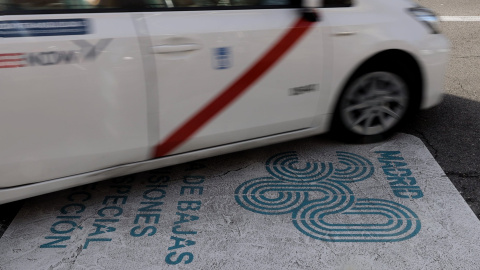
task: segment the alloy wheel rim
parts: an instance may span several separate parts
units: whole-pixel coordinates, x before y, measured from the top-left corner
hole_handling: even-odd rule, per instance
[[[362,135],[375,135],[383,133],[389,130],[401,121],[407,110],[409,98],[408,88],[402,79],[393,73],[385,72],[374,72],[363,75],[356,80],[348,88],[340,104],[342,120],[347,128],[353,132]]]

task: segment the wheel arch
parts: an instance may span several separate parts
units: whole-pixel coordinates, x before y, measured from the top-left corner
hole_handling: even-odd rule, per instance
[[[332,112],[333,116],[337,110],[341,98],[345,91],[347,86],[358,76],[366,71],[376,67],[387,67],[399,71],[404,70],[402,71],[408,70],[410,75],[413,98],[412,110],[417,111],[420,107],[423,97],[424,87],[424,76],[419,61],[410,53],[406,51],[398,49],[388,49],[374,54],[367,58],[353,69],[343,82],[340,85],[338,93],[334,100],[334,104]],[[332,131],[334,117],[332,117],[331,116],[329,126]],[[390,65],[393,63],[398,64],[397,66]]]

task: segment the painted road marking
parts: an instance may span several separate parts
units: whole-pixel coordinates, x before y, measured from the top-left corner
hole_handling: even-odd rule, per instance
[[[440,20],[442,21],[455,22],[473,22],[480,21],[480,16],[440,16]]]
[[[385,142],[366,145],[343,145],[311,138],[208,159],[128,176],[34,198],[27,201],[0,241],[0,269],[292,269],[477,269],[480,264],[480,223],[463,199],[420,140],[413,136],[401,134]]]
[[[300,18],[261,58],[209,103],[178,128],[161,143],[155,148],[154,158],[163,157],[185,142],[196,133],[199,129],[205,125],[235,100],[248,90],[251,85],[259,79],[279,61],[308,31],[315,23],[307,21]]]
[[[247,210],[264,215],[291,215],[293,225],[302,233],[314,239],[330,242],[393,242],[407,240],[417,235],[421,228],[421,222],[417,215],[409,208],[392,200],[369,198],[357,198],[348,184],[367,180],[374,174],[374,166],[371,161],[360,155],[337,150],[336,155],[340,164],[307,162],[303,166],[299,166],[300,161],[296,152],[287,152],[274,155],[268,159],[265,165],[270,176],[257,178],[245,182],[236,189],[235,196],[237,203]],[[411,187],[404,179],[408,175],[416,183],[411,173],[407,174],[404,169],[400,174],[395,172],[400,165],[406,166],[400,151],[376,151],[381,161],[389,172],[389,178],[393,178],[394,188],[405,190]],[[332,217],[338,217],[343,215],[354,216],[354,219],[331,222]],[[420,198],[417,193],[413,197],[406,191],[400,198]],[[322,198],[309,198],[309,193],[317,193],[322,194]]]

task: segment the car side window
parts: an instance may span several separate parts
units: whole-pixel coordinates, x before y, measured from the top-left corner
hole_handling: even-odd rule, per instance
[[[3,6],[4,10],[9,11],[23,11],[53,10],[60,10],[83,9],[110,9],[123,8],[134,0],[0,0],[0,6]]]
[[[87,12],[97,9],[101,9],[106,11],[110,9],[115,10],[127,9],[130,11],[134,10],[165,9],[174,9],[217,8],[224,9],[230,7],[260,7],[264,6],[268,7],[272,6],[281,7],[291,7],[294,0],[0,0],[0,11],[7,13],[29,13],[44,12],[49,13],[49,11],[55,12],[70,11],[74,10]]]
[[[217,7],[230,7],[253,6],[286,6],[290,5],[290,0],[148,0],[147,6],[150,8],[194,8]]]
[[[267,7],[272,6],[283,7],[298,7],[301,0],[0,0],[0,11],[8,13],[20,13],[24,12],[73,10],[85,11],[99,9],[107,10],[112,9],[138,9],[146,10],[151,9],[164,9],[177,8],[184,9],[207,8],[249,7]],[[353,0],[324,0],[323,7],[327,8],[342,7],[349,7],[353,5]]]
[[[353,0],[324,0],[323,5],[323,7],[327,8],[342,7],[349,7],[353,5]]]

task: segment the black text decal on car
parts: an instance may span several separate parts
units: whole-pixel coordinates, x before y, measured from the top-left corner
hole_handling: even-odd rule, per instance
[[[315,91],[318,90],[318,84],[311,84],[309,85],[303,86],[291,88],[289,90],[289,95],[293,96]]]
[[[87,61],[94,61],[99,55],[108,45],[113,39],[101,39],[96,44],[92,44],[85,40],[77,40],[71,41],[81,48],[78,50],[55,51],[24,53],[16,53],[0,54],[0,68],[12,68],[32,66],[43,66],[63,64],[81,63]]]

